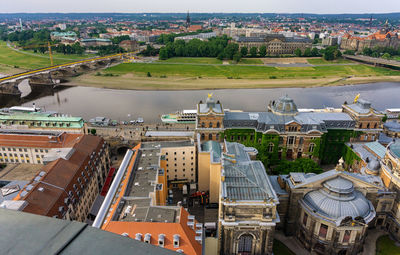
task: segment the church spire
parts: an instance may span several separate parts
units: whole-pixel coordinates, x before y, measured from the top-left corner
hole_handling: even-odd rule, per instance
[[[191,20],[190,18],[189,11],[187,11],[186,23],[186,27],[189,28]]]

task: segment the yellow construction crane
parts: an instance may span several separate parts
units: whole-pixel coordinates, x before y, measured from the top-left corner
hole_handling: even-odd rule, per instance
[[[52,67],[54,65],[52,51],[52,47],[54,46],[58,46],[58,44],[51,45],[49,40],[47,44],[48,45],[32,45],[21,47],[24,49],[38,48],[42,47],[46,47],[48,48],[49,56],[51,64]]]

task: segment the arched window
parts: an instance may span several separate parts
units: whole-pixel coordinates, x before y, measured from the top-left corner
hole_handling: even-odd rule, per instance
[[[268,148],[268,152],[271,152],[269,153],[273,152],[274,146],[274,144],[273,143],[269,143]]]
[[[203,128],[205,128],[205,123],[203,121],[201,124],[202,129]]]
[[[219,134],[216,134],[216,141],[219,141]]]
[[[203,132],[201,135],[201,140],[204,140],[205,138],[205,134]]]
[[[374,129],[378,128],[377,127],[377,123],[374,124]]]
[[[370,123],[368,123],[366,127],[368,130],[370,127]]]
[[[212,122],[209,123],[209,128],[212,128],[213,126]]]
[[[239,238],[238,249],[238,254],[251,254],[252,250],[252,244],[253,238],[252,236],[248,234],[244,234]]]
[[[210,132],[209,136],[209,140],[212,140],[213,138],[212,134]]]
[[[312,142],[309,146],[309,151],[310,153],[314,152],[315,144],[313,143]]]
[[[217,128],[220,128],[220,122],[217,122],[217,126],[216,124]]]

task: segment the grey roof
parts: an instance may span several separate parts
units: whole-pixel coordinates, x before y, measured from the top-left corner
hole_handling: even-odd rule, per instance
[[[272,112],[225,112],[224,127],[229,128],[254,128],[258,131],[276,130],[279,132],[285,132],[285,125],[293,121],[299,123],[301,126],[301,132],[308,132],[313,130],[317,130],[321,132],[325,132],[329,129],[351,129],[355,127],[355,122],[347,113],[329,112],[299,112],[295,115],[283,115],[275,114]]]
[[[108,232],[91,227],[84,223],[57,219],[12,210],[0,209],[0,222],[2,233],[0,240],[1,253],[6,254],[103,254],[177,254],[173,251],[166,249]]]
[[[400,132],[400,122],[394,121],[386,121],[388,122],[384,123],[384,128],[388,129],[388,130],[396,132]]]
[[[224,113],[222,106],[219,102],[215,102],[215,101],[212,97],[208,97],[206,101],[206,103],[199,103],[198,106],[198,112],[201,113],[207,113],[211,111],[215,113],[222,114]]]
[[[389,148],[392,153],[397,157],[400,158],[400,142],[396,142],[392,144],[391,144]]]
[[[243,36],[239,37],[235,37],[235,40],[240,43],[241,42],[268,42],[276,39],[281,41],[284,42],[297,42],[310,43],[313,41],[308,38],[295,36],[291,37],[284,36],[283,34],[263,34],[262,36],[258,36],[244,37]]]
[[[369,175],[364,175],[356,173],[353,173],[345,171],[338,171],[334,169],[333,170],[327,171],[320,174],[307,174],[300,172],[293,173],[289,173],[292,178],[297,179],[297,181],[294,185],[290,180],[288,183],[292,188],[301,188],[309,184],[323,180],[327,179],[331,179],[340,175],[347,176],[351,177],[370,184],[374,186],[378,189],[384,189],[381,179],[377,176]]]
[[[11,200],[18,195],[19,192],[25,185],[29,183],[28,181],[20,181],[18,180],[14,181],[10,181],[0,180],[0,204],[5,200]]]
[[[243,201],[244,200],[252,201],[261,200],[272,199],[276,201],[278,200],[267,175],[263,164],[259,161],[251,161],[248,155],[244,150],[245,146],[238,143],[232,143],[226,142],[227,152],[223,158],[223,172],[225,179],[222,183],[222,197],[229,199],[239,200]]]
[[[192,137],[194,136],[194,132],[180,131],[147,131],[145,134],[146,137]]]
[[[398,138],[393,138],[388,136],[384,133],[379,133],[379,137],[378,139],[379,143],[386,145],[392,142],[393,141],[395,141],[400,142],[400,139]]]
[[[367,114],[370,112],[371,108],[376,115],[377,114],[380,112],[378,112],[373,109],[372,109],[371,104],[370,102],[362,99],[357,99],[359,100],[355,103],[346,105],[346,107],[347,107],[360,114]]]
[[[211,161],[214,162],[220,162],[221,157],[222,155],[222,151],[221,146],[218,142],[214,141],[207,141],[202,143],[201,142],[200,151],[201,152],[210,152],[211,156]]]
[[[367,224],[375,217],[375,211],[373,206],[370,201],[367,200],[361,192],[355,190],[352,182],[339,176],[323,183],[323,188],[307,193],[302,200],[306,206],[310,208],[312,212],[334,222],[339,225],[344,218],[349,217],[355,218],[358,217],[362,217]]]

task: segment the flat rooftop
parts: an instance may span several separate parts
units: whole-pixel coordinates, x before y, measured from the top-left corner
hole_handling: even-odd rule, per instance
[[[150,142],[146,142],[142,143],[142,145],[141,149],[145,150],[150,149],[157,149],[169,147],[179,147],[190,146],[194,146],[194,142],[190,140],[182,140],[178,141],[162,141]]]
[[[8,164],[7,167],[0,171],[0,179],[5,180],[14,180],[25,181],[29,181],[35,177],[43,167],[43,165],[39,164],[32,164],[23,163],[19,164]]]

